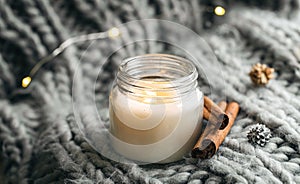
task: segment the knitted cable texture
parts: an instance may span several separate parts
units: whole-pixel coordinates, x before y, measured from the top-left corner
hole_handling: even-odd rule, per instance
[[[0,151],[2,159],[3,183],[143,183],[147,184],[178,183],[200,184],[205,183],[300,183],[300,53],[299,0],[250,1],[229,2],[231,10],[223,24],[210,31],[202,31],[202,8],[201,1],[153,0],[149,1],[131,0],[122,1],[96,0],[83,1],[79,0],[58,1],[54,0],[27,0],[11,1],[0,0]],[[70,46],[66,51],[40,70],[29,88],[25,90],[20,88],[21,80],[39,59],[45,56],[69,37],[94,32],[104,31],[115,25],[119,25],[132,20],[158,18],[173,21],[186,26],[203,36],[215,52],[222,70],[223,77],[226,84],[226,90],[216,87],[218,93],[240,103],[241,111],[234,126],[215,156],[207,160],[197,160],[187,157],[180,161],[164,165],[152,164],[143,166],[119,163],[109,160],[97,152],[88,144],[77,126],[72,106],[72,90],[76,92],[78,101],[82,107],[79,115],[83,121],[92,126],[97,123],[88,107],[84,102],[94,98],[106,127],[108,127],[108,93],[118,65],[123,58],[148,53],[177,53],[176,49],[159,43],[149,42],[127,45],[111,57],[99,75],[98,69],[101,64],[98,59],[103,57],[111,46],[104,41],[96,42],[88,50],[85,44]],[[265,87],[255,87],[248,76],[251,66],[259,61],[276,69],[276,77]],[[254,146],[246,140],[249,127],[256,123],[262,123],[271,129],[273,136],[265,147]],[[134,27],[125,28],[132,34],[145,37],[149,34],[161,37],[154,27],[145,33],[145,25],[139,24]],[[205,94],[209,91],[208,83],[200,78],[199,82]],[[123,34],[121,40],[127,43],[132,39],[129,35]],[[95,83],[95,94],[89,94],[89,90]],[[214,72],[219,73],[218,68],[208,63]],[[212,82],[218,85],[220,82],[217,75]],[[73,80],[80,80],[77,85],[73,86]],[[198,53],[200,48],[194,47],[193,52]]]

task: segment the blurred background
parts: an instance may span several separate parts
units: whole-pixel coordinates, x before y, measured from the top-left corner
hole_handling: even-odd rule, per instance
[[[1,172],[0,181],[6,183],[122,183],[203,183],[211,181],[218,183],[248,183],[295,183],[300,182],[299,156],[300,82],[300,41],[299,0],[193,0],[189,1],[181,0],[65,0],[0,0],[0,136]],[[104,60],[115,44],[104,40],[97,41],[90,45],[89,41],[73,45],[41,67],[31,79],[31,84],[26,88],[22,88],[22,80],[29,75],[31,70],[39,61],[47,56],[67,39],[76,36],[105,31],[130,21],[144,19],[161,19],[178,23],[196,32],[206,41],[218,60],[219,68],[210,63],[210,57],[203,52],[202,57],[207,61],[207,65],[215,71],[213,83],[218,84],[218,77],[221,73],[226,85],[226,91],[217,85],[214,100],[219,100],[218,95],[240,103],[242,110],[237,124],[232,128],[231,133],[216,157],[207,161],[191,163],[190,158],[168,165],[140,167],[135,165],[124,165],[110,161],[94,150],[82,135],[74,117],[72,103],[75,98],[82,109],[78,115],[85,125],[97,124],[96,115],[89,111],[89,101],[95,101],[102,120],[108,128],[108,93],[119,64],[124,58],[147,53],[170,53],[184,55],[179,49],[164,43],[150,41],[133,43],[125,46],[111,55],[108,60]],[[268,147],[259,149],[247,143],[246,133],[250,125],[258,122],[266,124],[275,135]],[[276,78],[267,88],[257,88],[253,86],[248,75],[252,65],[259,62],[264,63],[276,69]],[[133,27],[126,27],[127,32],[116,43],[128,43],[136,36],[146,38],[150,35],[158,39],[164,36],[168,37],[168,32],[162,32],[156,27],[150,28],[141,23]],[[210,87],[205,78],[200,77],[199,82],[205,95],[209,95]],[[202,53],[202,48],[194,46],[193,53]],[[98,69],[104,64],[103,71]],[[73,83],[79,84],[74,89]],[[79,76],[74,80],[75,73]]]

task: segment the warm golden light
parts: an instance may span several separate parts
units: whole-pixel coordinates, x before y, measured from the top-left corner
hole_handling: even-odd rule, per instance
[[[111,38],[115,38],[119,36],[120,36],[120,30],[118,28],[114,27],[112,28],[108,31],[108,36]]]
[[[214,10],[214,12],[217,16],[221,16],[225,15],[226,11],[225,8],[224,8],[221,6],[216,6]]]
[[[31,77],[27,76],[28,77],[23,78],[22,83],[22,87],[24,88],[28,87],[31,81]]]

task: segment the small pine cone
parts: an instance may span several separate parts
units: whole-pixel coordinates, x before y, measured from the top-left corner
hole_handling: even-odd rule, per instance
[[[247,137],[250,143],[251,142],[253,144],[257,144],[261,146],[265,146],[266,143],[270,141],[268,140],[272,137],[270,129],[265,126],[266,125],[261,124],[257,124],[252,126],[251,126],[248,133],[247,132]]]
[[[269,80],[273,78],[274,68],[271,68],[264,64],[258,63],[254,65],[253,65],[251,70],[249,74],[250,77],[253,83],[257,85],[266,85],[269,81]]]

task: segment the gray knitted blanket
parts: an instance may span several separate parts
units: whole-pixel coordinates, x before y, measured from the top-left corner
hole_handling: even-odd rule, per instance
[[[87,1],[73,0],[60,1],[56,0],[0,0],[0,125],[1,183],[168,183],[300,183],[300,33],[299,0],[252,1],[252,6],[246,1],[232,2],[226,18],[219,18],[221,23],[210,30],[202,30],[203,18],[200,14],[204,11],[200,1],[153,0],[149,1],[130,0],[126,1],[92,0]],[[42,68],[33,79],[32,83],[27,89],[23,89],[20,84],[23,77],[27,76],[33,66],[65,40],[73,36],[103,31],[131,20],[157,18],[173,21],[186,26],[204,37],[216,54],[226,89],[215,87],[216,95],[211,97],[218,102],[221,96],[239,102],[241,110],[234,125],[216,155],[212,159],[199,160],[186,157],[176,163],[139,165],[132,163],[122,163],[111,160],[95,150],[86,140],[76,121],[79,117],[85,125],[97,125],[97,119],[89,108],[89,100],[95,100],[105,129],[109,126],[108,115],[108,93],[119,63],[126,57],[149,53],[177,53],[176,49],[156,42],[135,43],[125,46],[111,56],[109,60],[103,61],[112,46],[106,41],[97,41],[91,46],[87,43],[71,46],[63,53]],[[252,84],[248,74],[252,65],[258,62],[264,63],[276,69],[276,77],[265,87],[257,87]],[[273,136],[268,144],[264,147],[252,145],[247,140],[247,132],[250,126],[261,122],[271,129]],[[125,28],[135,35],[144,36],[151,35],[159,38],[162,32],[153,29],[138,25]],[[219,77],[217,67],[212,63],[205,63],[216,72],[211,82],[218,85]],[[205,94],[209,93],[209,84],[203,81],[200,85]],[[127,35],[122,35],[121,42],[130,42],[133,38]],[[74,113],[73,104],[75,98],[80,111]],[[200,47],[190,47],[193,53],[201,52]],[[100,62],[105,62],[103,70],[99,72]],[[95,86],[94,95],[88,91]]]

